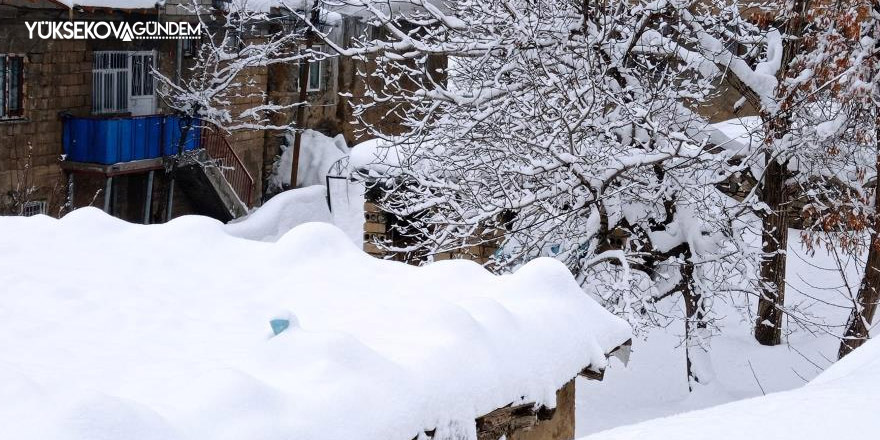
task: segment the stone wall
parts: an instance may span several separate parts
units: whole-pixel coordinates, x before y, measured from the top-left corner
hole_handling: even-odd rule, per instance
[[[556,408],[550,409],[541,407],[536,410],[534,404],[530,404],[501,408],[481,417],[476,420],[478,440],[497,440],[503,436],[508,440],[570,440],[574,438],[575,432],[575,380],[573,379],[556,392]]]
[[[90,108],[91,58],[85,41],[55,41],[29,40],[22,17],[0,20],[0,54],[25,55],[23,71],[23,116],[19,118],[0,120],[0,211],[15,214],[21,208],[12,198],[24,188],[31,187],[35,191],[25,199],[36,201],[47,201],[49,213],[59,213],[65,197],[65,181],[59,163],[62,152],[62,123],[59,113],[64,110],[76,114],[87,114]]]
[[[26,198],[48,202],[50,215],[60,215],[66,206],[68,178],[59,165],[63,153],[62,142],[63,125],[60,113],[85,116],[91,115],[92,70],[93,50],[157,50],[159,71],[171,78],[177,77],[177,42],[157,40],[125,43],[117,41],[52,41],[28,39],[24,21],[29,20],[87,19],[137,20],[145,17],[132,12],[69,11],[50,2],[40,0],[53,8],[43,10],[24,7],[0,8],[0,54],[25,54],[24,77],[24,117],[12,120],[0,120],[0,212],[14,214],[19,212],[22,197],[15,191],[25,188],[35,188]],[[364,97],[364,81],[357,73],[370,67],[349,58],[331,58],[322,62],[322,89],[308,93],[309,105],[305,111],[305,126],[332,136],[342,133],[350,146],[363,139],[357,131],[351,103]],[[232,100],[231,109],[234,114],[268,101],[281,104],[297,102],[299,97],[298,64],[250,69],[248,73],[248,90]],[[255,181],[253,201],[260,205],[267,176],[281,149],[284,132],[266,130],[237,130],[229,136],[229,143],[242,160]],[[341,43],[365,32],[365,25],[351,16],[335,24],[333,39]],[[80,203],[103,205],[100,185],[82,177],[82,194],[77,194],[73,206],[84,206]],[[390,118],[376,116],[369,119],[390,133],[398,124]],[[276,116],[275,125],[287,125],[295,120],[295,112],[291,110]],[[181,70],[184,74],[193,60],[184,58]],[[130,201],[141,209],[142,196]],[[128,203],[128,197],[116,197],[121,204]],[[339,93],[349,94],[352,98],[340,98]],[[159,112],[166,111],[159,100]],[[161,199],[160,194],[155,194],[153,200]],[[125,212],[135,208],[122,207]]]
[[[380,258],[389,258],[413,264],[420,264],[422,259],[411,258],[407,255],[391,254],[376,244],[382,242],[398,247],[408,247],[407,237],[401,237],[395,227],[402,225],[405,221],[383,211],[371,198],[372,192],[368,191],[364,207],[364,239],[363,250],[373,256]],[[487,234],[483,236],[483,242],[478,244],[475,239],[474,244],[454,252],[445,252],[433,255],[432,260],[437,261],[455,259],[467,259],[482,264],[486,264],[498,248],[501,238],[500,234],[491,235]]]

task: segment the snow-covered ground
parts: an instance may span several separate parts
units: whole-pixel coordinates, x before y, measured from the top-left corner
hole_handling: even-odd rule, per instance
[[[275,196],[258,210],[270,210],[274,213],[270,215],[260,214],[268,221],[271,217],[277,223],[277,227],[265,222],[261,222],[264,228],[274,229],[275,239],[294,226],[305,221],[321,221],[333,223],[345,232],[352,242],[360,247],[363,243],[364,205],[364,183],[347,179],[351,171],[348,162],[350,151],[341,134],[333,138],[313,130],[303,131],[297,178],[298,196],[293,196],[289,191]],[[292,148],[288,146],[274,164],[272,173],[268,178],[270,191],[277,191],[289,185],[293,157]],[[293,145],[293,134],[288,134],[285,141],[289,145]],[[324,206],[319,206],[319,199],[323,200]],[[318,195],[318,187],[324,192]]]
[[[297,226],[274,241],[258,241],[239,237],[269,238],[276,229],[264,227],[277,213],[273,207],[230,227],[207,217],[185,216],[160,225],[132,225],[93,208],[82,208],[58,220],[44,216],[0,218],[0,437],[19,440],[137,440],[348,439],[369,440],[410,439],[423,430],[437,429],[438,438],[475,438],[474,418],[511,403],[534,401],[554,405],[555,391],[586,366],[605,367],[607,353],[631,337],[628,325],[585,296],[564,265],[552,259],[534,260],[511,275],[493,276],[472,261],[445,261],[420,268],[367,256],[333,225],[312,222]]]
[[[860,438],[874,438],[880,430],[880,419],[877,414],[880,391],[880,341],[872,340],[831,367],[807,384],[790,391],[780,392],[670,417],[656,419],[639,424],[618,428],[587,437],[583,440],[728,440],[751,439],[796,440],[818,440]]]
[[[685,372],[685,357],[681,336],[684,332],[681,322],[668,328],[651,330],[645,337],[635,339],[629,365],[625,367],[614,359],[602,383],[578,379],[577,432],[581,436],[620,426],[762,395],[800,387],[829,367],[836,358],[839,341],[832,335],[805,331],[789,321],[785,326],[794,331],[780,347],[765,347],[756,343],[751,333],[751,322],[744,319],[742,313],[730,304],[716,304],[725,316],[721,321],[722,333],[711,340],[711,358],[716,380],[705,386],[699,386],[689,394]],[[809,296],[818,294],[844,305],[843,298],[834,293],[842,284],[834,259],[820,248],[812,257],[802,247],[797,231],[791,230],[789,241],[787,304],[799,304],[809,307],[816,317],[830,324],[842,325],[846,321],[848,310],[815,302]],[[857,277],[860,265],[849,263],[850,282]],[[775,438],[768,434],[741,438]],[[722,438],[726,437],[698,436],[697,438]],[[609,435],[605,438],[628,438]],[[671,307],[681,307],[675,304],[667,304]]]

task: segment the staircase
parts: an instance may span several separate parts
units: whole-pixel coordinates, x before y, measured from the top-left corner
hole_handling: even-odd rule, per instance
[[[240,158],[217,127],[203,123],[200,134],[200,148],[193,151],[184,153],[183,158],[177,157],[178,162],[174,177],[181,183],[180,187],[189,198],[198,212],[225,222],[246,215],[252,203],[252,194],[254,180]]]

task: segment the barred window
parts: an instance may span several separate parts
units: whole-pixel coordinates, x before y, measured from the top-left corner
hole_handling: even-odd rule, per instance
[[[148,96],[153,95],[153,78],[152,71],[154,58],[152,54],[146,54],[139,53],[131,55],[131,96]]]
[[[21,216],[32,216],[40,214],[46,214],[47,210],[47,201],[30,201],[22,204]]]
[[[23,117],[23,75],[24,57],[15,55],[0,55],[0,118],[4,119],[11,118]]]
[[[129,83],[129,53],[122,51],[97,51],[94,53],[93,70],[92,107],[94,113],[119,113],[128,111]]]

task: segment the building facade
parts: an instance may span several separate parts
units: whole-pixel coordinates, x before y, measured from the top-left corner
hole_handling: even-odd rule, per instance
[[[39,21],[62,21],[161,22],[197,20],[172,0],[149,8],[69,7],[53,0],[0,0],[0,213],[8,215],[46,214],[57,217],[78,207],[95,206],[125,220],[141,223],[161,222],[180,215],[194,213],[209,215],[224,221],[236,217],[262,202],[268,176],[285,140],[284,132],[252,129],[226,133],[221,130],[186,129],[185,142],[178,142],[188,122],[171,112],[159,98],[157,80],[149,73],[154,68],[167,78],[182,78],[189,73],[197,40],[68,40],[32,38],[25,23]],[[355,96],[362,92],[354,60],[330,58],[310,64],[305,128],[313,128],[331,136],[342,134],[351,144],[356,138],[349,102],[339,97],[340,91]],[[235,112],[268,102],[286,104],[299,99],[298,63],[250,68],[246,74],[251,91],[226,103]],[[330,24],[332,38],[345,42],[366,28],[356,17],[342,17]],[[190,164],[170,172],[167,158],[178,153],[181,144],[191,157]],[[283,126],[293,120],[293,110],[277,114],[273,123]]]

